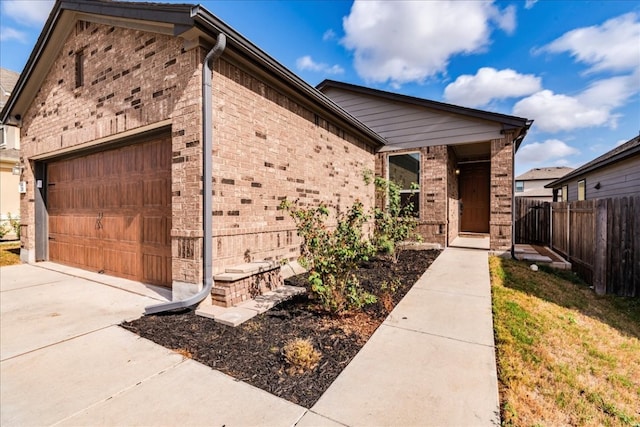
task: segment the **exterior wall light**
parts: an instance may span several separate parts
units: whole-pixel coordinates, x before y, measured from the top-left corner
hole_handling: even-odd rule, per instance
[[[16,162],[16,163],[12,168],[12,175],[21,175],[24,168],[20,163]]]

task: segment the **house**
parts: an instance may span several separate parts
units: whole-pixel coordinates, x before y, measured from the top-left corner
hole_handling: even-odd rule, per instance
[[[364,182],[365,171],[382,170],[387,139],[312,87],[201,6],[101,1],[57,0],[9,101],[0,114],[0,121],[20,127],[22,179],[27,189],[21,196],[22,227],[21,258],[27,263],[48,260],[172,289],[174,299],[196,303],[211,293],[216,304],[231,305],[247,297],[259,281],[246,276],[254,273],[269,281],[280,262],[298,258],[300,242],[293,221],[278,206],[286,198],[307,206],[323,203],[344,211],[357,199],[368,209],[374,205],[375,189]],[[425,234],[445,246],[448,236],[466,227],[447,226],[447,218],[458,218],[457,168],[462,177],[476,173],[484,177],[482,207],[486,211],[479,231],[491,233],[493,249],[510,249],[513,154],[529,126],[527,120],[449,106],[438,110],[446,116],[457,114],[480,123],[481,135],[471,138],[450,137],[446,143],[401,146],[392,141],[392,149],[409,156],[393,158],[401,168],[411,158],[420,162],[420,201]],[[465,210],[474,210],[473,195],[469,194]],[[426,209],[437,201],[438,209]]]
[[[515,178],[515,197],[522,197],[534,200],[546,201],[553,202],[553,190],[544,187],[546,185],[570,172],[574,168],[564,167],[550,167],[534,168],[520,175]],[[558,196],[563,197],[560,193]]]
[[[562,177],[546,185],[546,188],[552,189],[554,196],[554,201],[570,201],[629,196],[636,196],[640,194],[640,136],[636,136],[595,159],[581,166]],[[566,194],[567,198],[562,197]]]
[[[387,144],[378,151],[376,157],[376,174],[401,183],[404,193],[413,197],[419,219],[418,230],[425,242],[435,243],[443,247],[449,246],[461,233],[487,234],[490,238],[490,249],[497,252],[509,251],[512,246],[513,163],[515,153],[533,121],[522,118],[452,105],[329,80],[318,84],[318,89],[355,117],[385,138]],[[412,182],[420,185],[418,189],[411,189]]]
[[[17,237],[10,225],[9,218],[19,219],[20,215],[20,210],[19,187],[20,177],[18,171],[15,167],[19,160],[20,155],[19,150],[19,130],[13,126],[6,126],[0,121],[0,226],[6,232],[0,238],[6,240],[14,239]],[[0,110],[4,107],[17,81],[19,74],[10,70],[4,68],[0,68]]]

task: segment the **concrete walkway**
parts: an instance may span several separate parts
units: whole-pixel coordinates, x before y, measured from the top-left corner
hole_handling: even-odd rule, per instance
[[[61,268],[50,263],[0,268],[0,322],[1,326],[0,357],[0,425],[103,425],[352,426],[426,426],[487,426],[499,423],[497,383],[494,350],[487,251],[448,248],[437,259],[312,409],[308,410],[227,376],[135,335],[117,326],[122,320],[140,317],[145,306],[163,300],[163,290],[127,281],[65,268],[64,273],[49,268]]]
[[[355,426],[383,425],[388,426],[480,426],[499,425],[499,406],[487,251],[470,249],[447,248],[430,267],[311,410],[312,412],[344,425]],[[321,425],[316,422],[298,425]]]

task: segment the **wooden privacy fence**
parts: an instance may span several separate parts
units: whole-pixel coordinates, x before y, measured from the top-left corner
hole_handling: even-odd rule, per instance
[[[636,297],[640,297],[640,194],[639,196],[579,201],[550,203],[516,198],[515,209],[515,243],[546,244],[566,258],[572,265],[572,269],[588,283],[593,285],[597,293]]]

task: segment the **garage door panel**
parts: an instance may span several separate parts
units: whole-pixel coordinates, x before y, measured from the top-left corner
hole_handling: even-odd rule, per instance
[[[142,198],[142,189],[140,185],[136,182],[121,182],[121,204],[123,208],[134,208],[140,205],[140,202]]]
[[[168,191],[165,179],[144,180],[144,187],[143,206],[151,208],[166,207],[169,203],[170,192]]]
[[[138,261],[139,255],[133,250],[122,250],[104,249],[104,269],[107,274],[114,274],[118,273],[128,277],[136,277],[139,268]]]
[[[144,281],[150,283],[164,283],[171,280],[171,272],[170,268],[171,264],[171,260],[166,256],[149,254],[143,254],[144,276]]]
[[[91,154],[85,156],[48,163],[48,182],[47,207],[49,214],[50,250],[50,259],[113,275],[165,286],[171,284],[171,249],[170,245],[171,211],[171,146],[169,137]]]

